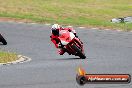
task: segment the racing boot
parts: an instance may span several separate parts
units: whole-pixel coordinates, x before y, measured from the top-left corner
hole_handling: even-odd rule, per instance
[[[61,50],[60,48],[58,52],[61,56],[62,55],[65,53],[65,49],[61,48]]]

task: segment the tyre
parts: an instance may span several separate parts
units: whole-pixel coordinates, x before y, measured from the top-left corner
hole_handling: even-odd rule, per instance
[[[85,54],[83,54],[79,48],[75,45],[72,45],[72,47],[77,53],[80,58],[85,59],[86,58]]]
[[[6,41],[0,33],[0,42],[4,43],[3,44],[3,45],[7,45],[7,42]]]

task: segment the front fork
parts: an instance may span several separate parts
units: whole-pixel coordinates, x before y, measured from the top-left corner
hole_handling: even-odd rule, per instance
[[[81,45],[82,52],[84,53],[83,43],[80,39],[75,37],[75,38]]]

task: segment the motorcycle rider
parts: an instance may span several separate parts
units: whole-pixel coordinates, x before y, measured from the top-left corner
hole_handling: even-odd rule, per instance
[[[73,33],[75,36],[76,37],[78,37],[76,34],[75,30],[72,28],[64,28],[61,26],[57,24],[53,24],[51,28],[51,33],[52,33],[50,37],[52,42],[54,43],[55,47],[59,49],[59,54],[62,55],[65,53],[65,49],[64,49],[62,44],[60,43],[60,39],[58,38],[59,36],[59,32],[62,30],[68,30],[68,31]]]

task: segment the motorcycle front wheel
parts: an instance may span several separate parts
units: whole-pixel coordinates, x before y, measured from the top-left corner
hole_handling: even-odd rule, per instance
[[[85,59],[86,58],[85,54],[83,54],[81,50],[75,45],[72,45],[72,47],[77,53],[80,58]]]

